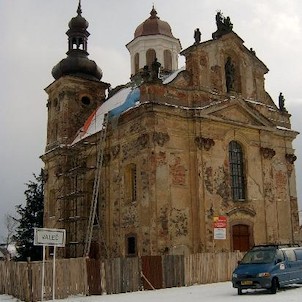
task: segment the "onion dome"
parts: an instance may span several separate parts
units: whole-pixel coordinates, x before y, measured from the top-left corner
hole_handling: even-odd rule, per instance
[[[102,77],[102,71],[95,62],[89,59],[85,56],[82,56],[70,54],[68,57],[60,61],[52,70],[52,75],[56,80],[65,75],[71,75],[81,77],[87,79],[100,81]]]
[[[81,8],[81,4],[79,1],[79,5],[77,11],[78,15],[77,16],[72,18],[70,21],[68,25],[71,30],[74,29],[79,29],[86,30],[88,28],[89,24],[87,20],[81,16],[82,11]]]
[[[153,7],[150,13],[150,17],[147,19],[137,27],[134,34],[134,38],[141,37],[139,36],[155,35],[159,35],[157,34],[168,36],[174,38],[170,25],[166,22],[161,20],[160,19],[157,15],[157,11],[155,10],[153,5]]]
[[[72,75],[92,80],[100,81],[102,77],[102,72],[95,62],[88,58],[87,46],[88,36],[90,35],[87,29],[89,24],[86,19],[82,17],[81,2],[80,0],[77,11],[77,16],[71,19],[68,25],[70,27],[66,33],[68,37],[68,46],[67,57],[59,62],[52,70],[52,75],[56,80],[63,76],[68,75]]]

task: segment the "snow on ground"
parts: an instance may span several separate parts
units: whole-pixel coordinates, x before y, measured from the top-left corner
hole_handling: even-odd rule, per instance
[[[202,301],[213,302],[256,302],[272,302],[270,301],[279,302],[301,302],[302,292],[302,285],[296,285],[282,289],[274,295],[269,294],[266,290],[249,290],[249,292],[241,296],[237,296],[237,290],[233,288],[230,282],[222,282],[224,283],[219,283],[186,287],[166,289],[120,294],[96,296],[84,297],[71,297],[67,299],[57,300],[56,301],[94,302],[98,301],[103,302],[186,302],[184,301],[193,302],[198,302]],[[0,295],[0,301],[15,302],[20,301],[16,299],[5,295]]]

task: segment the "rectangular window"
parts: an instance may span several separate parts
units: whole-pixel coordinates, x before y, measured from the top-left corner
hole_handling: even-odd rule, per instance
[[[134,164],[131,168],[131,199],[132,201],[136,201],[137,199],[137,174],[136,167]]]
[[[135,164],[130,164],[126,167],[125,174],[125,186],[126,200],[129,202],[135,202],[137,199],[137,169]]]
[[[136,236],[134,235],[132,235],[127,237],[127,243],[126,241],[127,247],[127,255],[130,256],[135,256],[137,254],[136,241]]]

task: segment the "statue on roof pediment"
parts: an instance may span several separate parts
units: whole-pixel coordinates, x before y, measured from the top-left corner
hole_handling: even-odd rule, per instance
[[[215,39],[217,39],[226,34],[231,32],[233,28],[233,24],[232,24],[229,16],[227,17],[223,17],[223,14],[220,12],[222,11],[218,11],[215,18],[216,18],[217,31],[212,34],[212,38]]]

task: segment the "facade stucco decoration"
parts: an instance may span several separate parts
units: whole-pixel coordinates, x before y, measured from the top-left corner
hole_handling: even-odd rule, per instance
[[[115,145],[117,146],[113,146],[111,149],[112,159],[116,159],[120,152],[120,145]]]
[[[261,147],[260,150],[260,152],[265,159],[272,159],[275,155],[276,154],[275,150],[271,149],[272,148],[267,148]]]
[[[170,138],[168,134],[169,133],[158,132],[154,132],[153,135],[153,142],[162,147],[168,142]]]
[[[109,85],[90,73],[86,67],[78,72],[60,75],[44,90],[48,93],[47,106],[48,119],[46,149],[42,156],[48,176],[45,185],[44,227],[66,229],[66,247],[59,250],[59,257],[83,257],[94,190],[98,189],[95,224],[92,231],[91,257],[106,258],[141,255],[186,254],[202,252],[246,250],[254,244],[277,243],[295,243],[300,241],[295,173],[295,159],[293,143],[298,133],[291,128],[290,115],[286,110],[281,111],[265,89],[265,78],[268,68],[257,56],[255,52],[245,47],[244,42],[234,31],[229,18],[224,18],[221,13],[216,16],[217,30],[211,40],[194,42],[180,53],[185,58],[185,67],[178,69],[177,62],[181,44],[172,34],[170,24],[160,22],[154,9],[146,23],[138,27],[133,40],[127,44],[130,54],[132,74],[140,70],[155,53],[162,66],[166,66],[162,60],[167,59],[171,64],[159,69],[160,81],[138,81],[134,77],[130,82],[109,90]],[[227,216],[226,240],[213,240],[213,218],[217,216]],[[100,157],[99,149],[103,157],[99,172],[97,162]],[[227,58],[232,65],[226,78]],[[80,14],[78,18],[84,26],[83,31],[87,36],[85,24]],[[101,134],[107,132],[103,141]]]
[[[200,149],[204,148],[207,152],[208,151],[212,148],[211,147],[215,145],[215,144],[214,140],[210,138],[206,138],[201,136],[197,137],[195,137],[195,142],[199,149]]]
[[[294,162],[296,161],[297,157],[296,158],[295,154],[289,153],[291,154],[286,153],[285,156],[287,163],[287,170],[289,175],[291,174],[294,169]]]
[[[291,164],[292,164],[296,161],[297,157],[296,158],[295,154],[288,154],[288,152],[285,156],[287,161]]]
[[[248,215],[252,217],[254,217],[256,214],[255,210],[247,207],[239,206],[237,207],[235,207],[231,209],[231,210],[226,213],[229,217],[230,216],[240,213],[244,213],[242,214]]]

